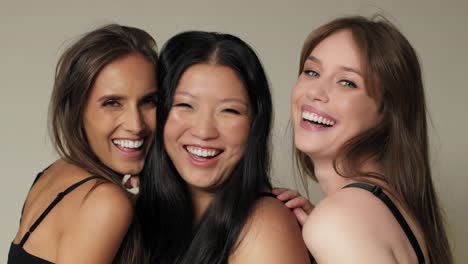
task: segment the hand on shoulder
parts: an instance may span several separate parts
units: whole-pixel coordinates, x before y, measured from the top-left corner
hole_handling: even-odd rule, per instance
[[[287,207],[292,210],[297,219],[301,226],[303,226],[307,220],[308,217],[314,208],[315,206],[306,198],[301,195],[298,191],[292,190],[285,188],[273,188],[272,193],[276,195],[277,199],[281,200],[285,205]]]
[[[318,263],[397,263],[393,255],[392,248],[385,234],[385,229],[386,217],[388,217],[388,210],[372,194],[362,190],[349,188],[341,190],[323,199],[312,212],[304,226],[303,231],[304,240],[308,248]]]
[[[126,192],[118,186],[112,183],[106,182],[100,183],[93,187],[84,199],[74,219],[62,236],[57,258],[57,263],[111,263],[127,231],[132,219],[133,213],[132,205]]]
[[[241,240],[233,255],[230,258],[229,263],[309,263],[307,250],[302,239],[298,222],[294,216],[282,202],[274,198],[268,197],[264,197],[259,200],[253,209],[241,235]]]

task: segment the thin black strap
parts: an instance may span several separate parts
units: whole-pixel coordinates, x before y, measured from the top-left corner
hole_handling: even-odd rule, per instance
[[[38,173],[31,187],[31,189],[33,185],[34,187],[34,185],[43,174],[46,170],[50,168],[53,164],[50,165],[45,168],[45,169]]]
[[[364,189],[370,192],[375,196],[381,200],[387,206],[402,228],[409,240],[417,256],[419,263],[424,264],[425,262],[424,256],[421,249],[419,244],[414,234],[404,218],[398,209],[388,196],[383,192],[382,188],[370,184],[362,183],[352,183],[342,188],[354,187]]]
[[[20,247],[24,247],[23,246],[31,234],[43,220],[47,215],[63,198],[65,196],[72,191],[84,183],[88,181],[93,179],[100,178],[99,176],[91,176],[89,177],[84,179],[70,186],[64,191],[57,194],[57,196],[49,205],[45,210],[33,224],[30,228],[29,230],[23,237],[19,244]]]
[[[37,174],[34,180],[32,186],[31,184],[30,191],[34,185],[47,169],[52,166],[52,164],[50,165],[43,170]],[[22,220],[22,216],[23,214],[26,201],[23,204],[23,206],[21,212],[20,223]]]

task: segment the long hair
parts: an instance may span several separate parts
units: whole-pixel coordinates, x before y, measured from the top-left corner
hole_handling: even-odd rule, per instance
[[[60,58],[56,68],[54,86],[49,107],[49,130],[54,147],[63,159],[95,175],[99,175],[120,186],[121,176],[110,168],[103,164],[92,150],[87,138],[83,125],[83,112],[96,78],[104,67],[115,60],[132,53],[139,53],[154,65],[154,73],[156,77],[157,62],[156,41],[146,32],[137,28],[122,26],[115,24],[111,24],[97,29],[85,34],[66,50]],[[137,262],[137,251],[139,242],[136,219],[134,220],[120,250],[117,255],[116,262],[128,263]]]
[[[241,238],[240,234],[253,206],[265,188],[271,188],[269,180],[270,155],[269,146],[272,117],[272,103],[268,82],[261,63],[250,46],[235,36],[226,34],[192,31],[178,34],[169,40],[162,49],[159,64],[159,76],[158,80],[161,101],[158,106],[156,139],[148,158],[145,175],[142,179],[142,195],[137,204],[137,213],[141,214],[140,218],[145,220],[143,237],[144,245],[153,252],[153,261],[160,263],[226,263]],[[231,68],[242,82],[248,94],[251,108],[251,123],[244,154],[228,179],[214,187],[214,199],[199,222],[195,223],[193,202],[187,186],[178,173],[164,148],[163,132],[173,101],[174,94],[179,81],[186,70],[196,64],[222,65]]]
[[[371,19],[357,16],[336,19],[318,28],[309,35],[305,42],[301,53],[299,75],[303,70],[305,61],[314,48],[323,40],[337,31],[350,30],[362,56],[367,93],[378,103],[381,120],[377,125],[349,140],[339,151],[334,163],[334,167],[338,174],[344,177],[358,177],[362,180],[372,176],[386,182],[389,189],[409,212],[421,227],[431,263],[453,263],[453,261],[440,207],[432,181],[429,160],[429,150],[426,115],[426,105],[419,61],[415,51],[407,39],[389,22],[378,17]],[[300,172],[315,179],[313,162],[306,154],[296,149],[295,152],[296,164]],[[383,168],[382,175],[361,170],[362,162],[371,159],[377,161]]]

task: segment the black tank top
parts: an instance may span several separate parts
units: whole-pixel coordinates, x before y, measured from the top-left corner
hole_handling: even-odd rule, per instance
[[[49,205],[45,210],[33,224],[30,228],[28,232],[24,235],[19,244],[15,244],[13,241],[11,245],[8,256],[8,264],[49,264],[53,263],[33,255],[27,252],[23,247],[26,242],[31,234],[38,226],[52,209],[69,193],[84,183],[88,181],[93,179],[100,178],[99,176],[91,176],[73,184],[64,191],[58,194],[57,196]],[[36,177],[33,184],[34,185],[43,173],[44,172],[40,172]]]
[[[364,189],[372,193],[384,203],[389,209],[397,220],[400,225],[408,238],[416,254],[418,259],[418,263],[423,264],[425,263],[424,255],[423,255],[422,251],[418,242],[406,221],[397,208],[391,200],[383,191],[380,187],[368,184],[362,183],[354,183],[347,185],[342,188],[348,188],[352,187]],[[317,263],[309,251],[309,256],[311,264],[315,264]],[[271,196],[270,194],[266,196]]]
[[[373,185],[365,183],[354,183],[347,185],[342,188],[349,188],[351,187],[360,188],[368,191],[378,198],[386,205],[398,222],[406,235],[412,247],[415,252],[418,259],[418,263],[423,264],[425,263],[424,255],[418,242],[414,234],[403,216],[395,205],[387,195],[383,191],[380,187]]]

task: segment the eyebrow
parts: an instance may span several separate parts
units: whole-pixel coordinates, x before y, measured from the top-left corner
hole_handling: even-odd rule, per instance
[[[357,74],[363,77],[363,74],[358,70],[354,68],[345,66],[339,66],[339,68],[345,71],[352,72]],[[321,65],[323,64],[321,60],[317,58],[312,55],[311,55],[309,56],[308,56],[307,60],[309,60]]]
[[[223,103],[234,102],[239,103],[246,106],[247,108],[248,106],[248,102],[247,104],[244,100],[237,98],[227,98],[221,101]]]
[[[222,103],[235,102],[245,105],[247,107],[248,107],[248,103],[241,99],[237,98],[228,98],[221,100]],[[197,96],[193,95],[192,94],[187,92],[182,91],[180,92],[176,92],[175,96],[176,95],[178,95],[190,97],[196,99],[197,99]]]
[[[117,94],[109,94],[101,97],[96,101],[101,102],[108,100],[121,100],[126,98],[125,96]],[[153,91],[146,94],[141,97],[141,99],[142,99],[150,97],[154,97],[157,96],[157,91]]]
[[[101,102],[109,100],[120,100],[125,98],[125,97],[120,95],[114,94],[108,94],[110,95],[105,95],[101,97],[96,101]]]

